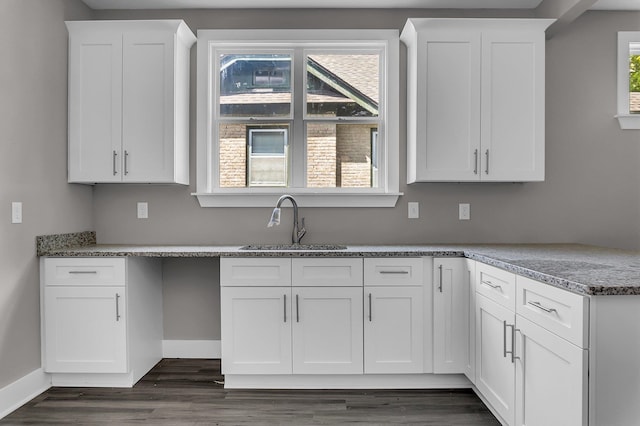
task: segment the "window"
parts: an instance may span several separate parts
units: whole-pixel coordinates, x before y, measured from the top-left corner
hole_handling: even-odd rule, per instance
[[[369,31],[330,30],[211,30],[198,32],[198,189],[196,194],[202,206],[269,206],[284,192],[294,194],[302,206],[394,206],[399,194],[398,189],[398,33],[393,30]]]
[[[619,32],[618,35],[618,99],[617,118],[622,129],[640,129],[640,32]]]

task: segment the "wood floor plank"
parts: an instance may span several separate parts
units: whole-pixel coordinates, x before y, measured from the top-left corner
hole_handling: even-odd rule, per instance
[[[382,425],[493,426],[501,424],[471,390],[289,390],[225,389],[220,383],[223,379],[219,360],[164,359],[131,389],[115,388],[51,388],[0,421],[0,425],[31,425],[70,424],[93,425],[161,425],[184,426],[213,425],[294,425],[298,426],[317,425]]]

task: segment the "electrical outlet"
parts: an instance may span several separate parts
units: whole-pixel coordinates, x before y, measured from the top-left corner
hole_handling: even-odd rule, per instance
[[[138,202],[137,205],[137,218],[140,219],[147,219],[148,217],[148,203],[146,202]]]
[[[408,202],[408,218],[411,219],[415,218],[419,218],[419,203],[417,202]]]
[[[12,202],[12,213],[11,222],[15,224],[18,224],[22,223],[22,202]]]
[[[460,203],[459,206],[459,220],[470,220],[470,204],[466,203]]]

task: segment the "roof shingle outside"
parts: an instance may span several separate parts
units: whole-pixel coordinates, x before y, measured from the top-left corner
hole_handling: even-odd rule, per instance
[[[377,103],[379,103],[379,55],[375,54],[356,54],[352,55],[338,54],[332,54],[326,55],[318,54],[308,55],[323,67],[329,70],[338,77]]]

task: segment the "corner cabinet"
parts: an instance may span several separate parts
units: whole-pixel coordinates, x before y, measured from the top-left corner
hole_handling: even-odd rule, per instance
[[[189,184],[189,81],[190,49],[196,38],[182,20],[159,20],[152,21],[66,21],[69,34],[69,100],[68,181],[74,183],[168,183]]]
[[[408,20],[400,37],[407,47],[408,125],[408,182],[544,181],[545,129],[545,36],[544,31],[554,21],[542,19],[442,19],[419,18]]]
[[[53,386],[102,386],[131,387],[162,358],[162,295],[161,266],[158,259],[133,258],[41,258],[41,281],[42,355],[44,372],[51,374]]]

